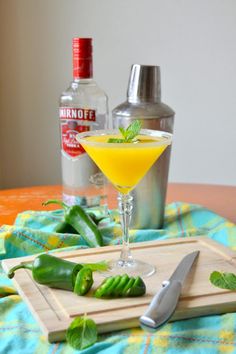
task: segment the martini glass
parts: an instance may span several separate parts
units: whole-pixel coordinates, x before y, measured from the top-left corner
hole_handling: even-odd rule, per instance
[[[78,134],[77,138],[79,142],[83,147],[91,158],[110,181],[118,191],[118,205],[122,228],[123,236],[123,242],[120,259],[110,262],[109,274],[120,274],[125,273],[132,276],[151,276],[155,271],[155,266],[133,258],[129,246],[129,227],[133,206],[133,198],[130,193],[144,176],[153,164],[161,155],[171,142],[172,138],[172,134],[161,131],[142,129],[134,142],[130,143],[108,143],[109,138],[122,138],[121,133],[117,130],[101,130],[85,132]]]

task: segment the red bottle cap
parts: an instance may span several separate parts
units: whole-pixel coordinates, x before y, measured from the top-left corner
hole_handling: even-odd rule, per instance
[[[92,50],[92,38],[73,38],[73,75],[74,79],[80,79],[91,78],[93,75],[93,71]]]

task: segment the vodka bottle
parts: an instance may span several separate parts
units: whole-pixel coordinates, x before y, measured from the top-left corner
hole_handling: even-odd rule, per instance
[[[93,206],[103,204],[105,199],[104,190],[105,178],[94,163],[90,158],[76,139],[76,135],[81,132],[97,129],[105,129],[108,125],[108,100],[106,94],[101,90],[93,79],[92,38],[73,38],[73,80],[65,91],[61,94],[59,111],[60,119],[62,180],[63,188],[63,200],[67,205],[79,204],[85,206]]]

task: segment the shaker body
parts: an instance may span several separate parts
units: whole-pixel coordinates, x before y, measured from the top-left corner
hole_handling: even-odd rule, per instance
[[[130,225],[132,229],[155,229],[162,228],[164,219],[164,212],[170,160],[171,146],[169,146],[163,153],[150,169],[144,177],[131,193],[134,199],[134,208],[132,213],[132,217]],[[159,130],[173,133],[174,117],[174,111],[168,106],[160,102],[150,103],[152,102],[146,102],[132,103],[127,101],[116,107],[112,112],[112,123],[114,128],[122,127],[126,128],[134,120],[140,120],[142,123],[142,129],[148,129]]]

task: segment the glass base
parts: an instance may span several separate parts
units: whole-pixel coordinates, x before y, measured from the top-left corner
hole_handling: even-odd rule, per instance
[[[110,261],[109,264],[109,269],[108,271],[103,273],[103,275],[107,277],[111,276],[118,275],[126,274],[130,276],[139,276],[143,278],[148,277],[152,275],[156,272],[156,268],[152,265],[141,261],[130,259],[132,260],[124,261],[120,260],[114,261]]]

